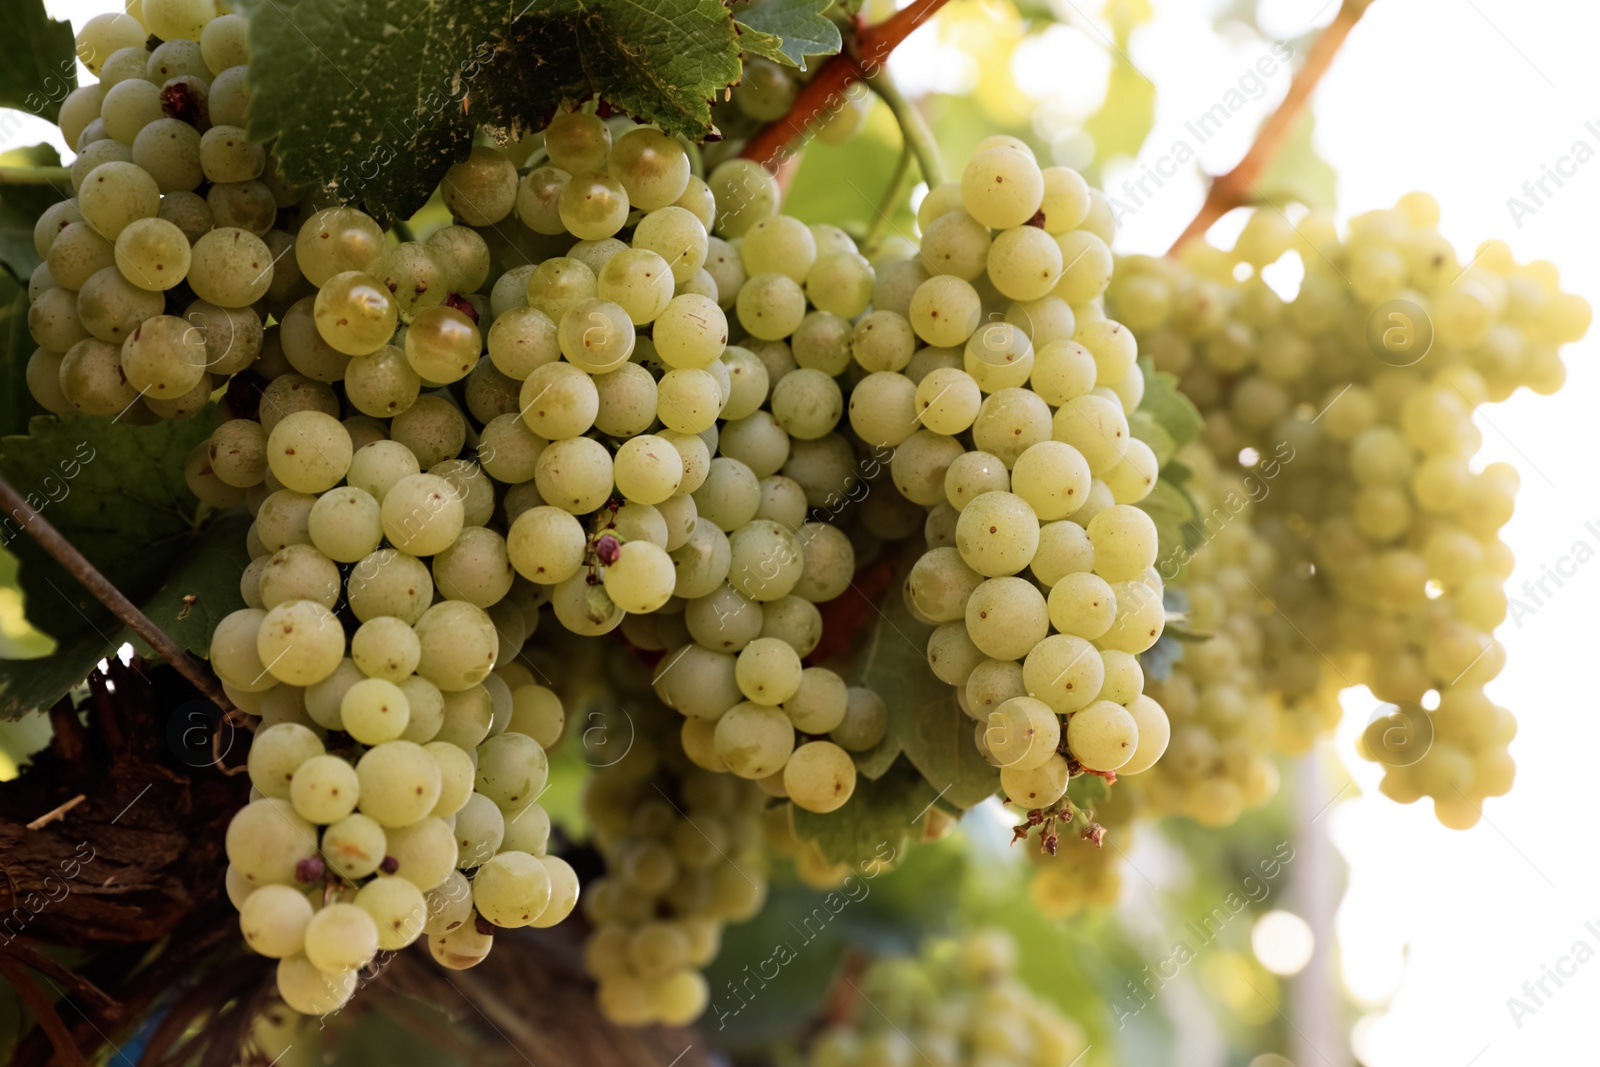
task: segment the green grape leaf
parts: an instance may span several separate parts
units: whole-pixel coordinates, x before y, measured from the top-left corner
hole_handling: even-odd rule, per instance
[[[1092,811],[1110,796],[1112,785],[1106,778],[1100,775],[1089,773],[1083,773],[1071,779],[1068,786],[1068,796],[1075,808]]]
[[[1084,124],[1083,129],[1094,141],[1094,155],[1091,180],[1097,182],[1100,170],[1111,158],[1136,156],[1155,121],[1155,85],[1119,52],[1113,59],[1103,106]]]
[[[1156,457],[1158,468],[1171,460],[1176,452],[1178,446],[1171,433],[1149,411],[1137,410],[1128,417],[1131,435],[1149,446]]]
[[[1187,493],[1166,479],[1164,472],[1150,494],[1136,505],[1148,514],[1155,524],[1158,534],[1158,553],[1156,567],[1163,581],[1170,582],[1177,580],[1190,557],[1193,533],[1193,521],[1196,516],[1195,505]]]
[[[159,627],[187,650],[203,657],[208,656],[211,634],[223,617],[246,606],[240,588],[241,577],[251,560],[245,543],[252,516],[240,509],[215,516],[193,540],[192,550],[187,551],[156,592],[140,608]],[[141,641],[129,636],[141,654],[148,651]]]
[[[1337,205],[1337,176],[1332,166],[1318,154],[1313,140],[1314,118],[1309,110],[1298,117],[1278,151],[1256,183],[1257,194],[1262,202],[1281,209],[1289,202],[1297,202],[1315,211],[1333,211]]]
[[[836,54],[843,48],[838,25],[822,13],[831,5],[829,0],[741,0],[733,5],[733,18],[740,31],[739,44],[745,55],[758,55],[786,65],[804,68],[807,56]]]
[[[28,302],[26,288],[4,273],[0,273],[0,436],[25,431],[31,417],[44,411],[33,398],[26,384],[26,367],[35,347],[27,326]]]
[[[1152,362],[1147,356],[1138,360],[1146,381],[1145,393],[1135,414],[1147,416],[1169,436],[1173,452],[1197,437],[1204,424],[1203,418],[1194,404],[1179,388],[1177,377],[1167,372],[1155,370]],[[1156,449],[1161,466],[1165,467],[1171,457]],[[1146,438],[1142,438],[1155,449],[1155,443]]]
[[[25,286],[33,270],[41,260],[34,246],[33,233],[35,223],[46,208],[66,198],[64,194],[52,185],[40,183],[11,185],[0,188],[0,267]],[[45,143],[0,154],[0,166],[58,166],[60,161],[55,149]],[[0,112],[0,126],[4,121],[4,114]]]
[[[49,18],[42,0],[9,0],[6,12],[4,44],[0,44],[0,108],[23,110],[52,122],[56,122],[61,101],[76,87],[76,51],[74,33],[69,22]],[[0,115],[0,140],[9,138],[17,127],[17,117]]]
[[[868,779],[883,775],[903,753],[933,788],[943,802],[961,810],[972,806],[994,794],[999,784],[998,770],[982,759],[973,742],[974,721],[959,708],[953,688],[935,677],[926,659],[926,643],[932,629],[914,620],[898,591],[898,580],[881,606],[856,665],[856,684],[870,688],[884,699],[888,709],[888,732],[880,745],[857,757],[859,773]]]
[[[937,792],[909,762],[900,759],[883,775],[876,780],[859,776],[854,794],[843,806],[827,814],[812,813],[791,804],[791,821],[795,835],[802,840],[814,841],[829,861],[855,865],[900,854],[908,837],[919,830],[921,817],[937,799]]]
[[[213,418],[208,410],[190,419],[137,427],[104,419],[35,417],[28,435],[0,439],[0,474],[104,575],[135,603],[145,602],[180,561],[191,566],[205,554],[195,552],[197,503],[187,486],[183,470],[190,451],[208,437]],[[121,624],[23,531],[17,518],[0,517],[0,539],[20,560],[19,582],[29,622],[59,643],[56,651],[46,658],[0,663],[0,718],[12,718],[50,704],[81,681],[95,662],[113,653],[124,639]]]
[[[556,107],[600,95],[618,109],[696,141],[711,131],[710,99],[739,76],[737,36],[731,18],[719,0],[427,0],[304,0],[293,7],[264,1],[251,6],[251,134],[258,140],[276,139],[275,152],[291,181],[332,183],[345,196],[381,217],[408,217],[423,205],[451,162],[464,156],[480,124],[511,138],[540,127]]]
[[[1176,636],[1164,631],[1154,645],[1138,655],[1139,663],[1147,679],[1152,681],[1163,682],[1169,679],[1174,668],[1183,659],[1183,644]]]

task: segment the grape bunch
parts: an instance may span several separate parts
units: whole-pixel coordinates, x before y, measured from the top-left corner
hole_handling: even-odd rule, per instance
[[[929,942],[918,958],[877,960],[855,984],[860,998],[852,1020],[832,1023],[818,1034],[805,1054],[808,1067],[961,1067],[967,1065],[990,1067],[1054,1067],[1077,1062],[1089,1045],[1081,1026],[1052,1004],[1034,995],[1015,975],[1017,948],[1010,935],[995,929],[968,933],[958,940]]]
[[[926,509],[924,550],[907,575],[903,593],[915,618],[935,626],[926,649],[933,674],[956,688],[962,706],[974,720],[977,751],[1000,769],[1005,796],[1026,809],[1043,809],[1061,800],[1070,777],[1080,771],[1138,773],[1154,765],[1167,745],[1168,725],[1163,709],[1146,695],[1138,655],[1156,642],[1166,621],[1155,523],[1137,506],[1159,477],[1156,454],[1130,432],[1128,417],[1143,397],[1144,381],[1132,332],[1104,315],[1102,295],[1111,279],[1111,219],[1105,200],[1068,167],[1040,168],[1028,148],[1012,137],[995,137],[981,143],[959,180],[933,187],[917,210],[923,238],[915,256],[880,269],[874,310],[855,327],[862,371],[849,404],[852,427],[867,444],[893,446],[892,481],[903,498]],[[880,354],[892,339],[899,345],[893,360]]]
[[[1262,689],[1281,701],[1279,738],[1298,749],[1336,717],[1336,691],[1362,683],[1382,702],[1361,740],[1362,752],[1385,765],[1382,791],[1403,803],[1430,796],[1441,823],[1463,829],[1479,821],[1482,801],[1512,786],[1515,719],[1484,692],[1506,661],[1493,632],[1507,615],[1504,585],[1514,561],[1499,533],[1512,514],[1519,476],[1503,462],[1472,469],[1481,438],[1473,413],[1524,386],[1542,394],[1557,390],[1566,377],[1559,349],[1586,333],[1591,311],[1583,298],[1561,291],[1558,273],[1549,262],[1517,263],[1504,243],[1487,242],[1464,264],[1438,230],[1438,205],[1425,194],[1411,193],[1392,208],[1356,216],[1344,237],[1319,214],[1292,226],[1276,211],[1251,214],[1231,252],[1195,244],[1178,261],[1133,257],[1121,263],[1109,306],[1134,328],[1156,366],[1176,374],[1207,420],[1202,438],[1227,479],[1263,479],[1249,468],[1286,447],[1293,454],[1266,492],[1252,494],[1248,521],[1276,557],[1267,585],[1222,592],[1231,615],[1259,617]],[[1263,271],[1292,251],[1305,267],[1297,292],[1284,300],[1263,279]],[[1231,649],[1197,652],[1203,674],[1246,649],[1230,625]],[[1208,748],[1189,734],[1180,763]],[[1198,521],[1209,530],[1229,515],[1215,508]],[[1196,564],[1219,546],[1210,542],[1193,550]]]
[[[594,927],[585,949],[585,968],[598,981],[597,1004],[606,1018],[622,1026],[689,1025],[705,1011],[709,998],[708,985],[700,970],[716,958],[724,924],[752,919],[767,899],[767,865],[761,818],[762,793],[753,783],[697,766],[687,757],[668,710],[653,703],[646,683],[641,694],[630,694],[629,711],[604,711],[594,726],[633,740],[628,754],[596,771],[587,782],[583,805],[607,873],[587,887],[584,910]],[[632,724],[615,721],[631,714]]]

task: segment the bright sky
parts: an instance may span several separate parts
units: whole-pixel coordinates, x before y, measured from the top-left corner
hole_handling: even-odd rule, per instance
[[[1484,823],[1463,834],[1442,829],[1424,804],[1402,809],[1376,793],[1377,772],[1354,756],[1353,741],[1372,705],[1352,697],[1336,748],[1357,782],[1321,820],[1351,865],[1350,888],[1337,917],[1343,977],[1356,997],[1375,1010],[1355,1029],[1357,1046],[1369,1067],[1520,1067],[1533,1062],[1586,1063],[1600,1029],[1593,1008],[1600,986],[1600,858],[1590,844],[1592,757],[1600,748],[1600,721],[1589,685],[1574,669],[1589,655],[1596,627],[1585,606],[1600,592],[1600,565],[1582,568],[1533,614],[1500,630],[1510,663],[1490,692],[1519,715],[1517,787],[1509,797],[1488,802]],[[1442,203],[1444,231],[1467,253],[1484,237],[1505,237],[1521,258],[1548,258],[1561,265],[1566,286],[1595,300],[1600,291],[1596,240],[1600,155],[1518,228],[1505,202],[1579,141],[1600,148],[1600,70],[1591,53],[1600,32],[1600,6],[1518,0],[1376,0],[1314,98],[1318,148],[1338,172],[1344,214],[1388,205],[1409,188],[1427,189]],[[1553,399],[1520,394],[1478,420],[1485,439],[1483,461],[1510,460],[1524,476],[1515,517],[1505,533],[1519,560],[1512,592],[1583,542],[1600,549],[1600,503],[1593,490],[1594,460],[1578,455],[1600,402],[1594,338],[1568,349],[1569,385]],[[1257,42],[1225,42],[1211,33],[1210,3],[1158,0],[1156,22],[1132,40],[1132,60],[1158,84],[1158,116],[1146,163],[1168,150],[1187,118],[1209,106],[1264,54]],[[1091,41],[1061,29],[1022,63],[1017,76],[1032,90],[1064,89],[1081,99],[1085,88],[1104,83],[1105,60]],[[1175,180],[1127,222],[1117,244],[1122,251],[1161,252],[1192,216],[1203,194],[1200,182]],[[1262,98],[1201,149],[1200,160],[1211,171],[1227,169],[1245,149],[1257,120],[1283,94],[1288,74],[1279,72]],[[1263,25],[1290,40],[1333,17],[1337,0],[1265,0]],[[925,32],[912,40],[897,68],[910,89],[948,76]],[[1571,974],[1547,985],[1535,1012],[1514,1020],[1506,1002],[1549,966]],[[50,13],[76,23],[112,6],[100,0],[45,0]],[[32,119],[0,148],[59,139],[54,128]],[[1298,1067],[1350,1063],[1347,1048],[1325,1043]],[[1064,15],[1100,6],[1056,0]]]

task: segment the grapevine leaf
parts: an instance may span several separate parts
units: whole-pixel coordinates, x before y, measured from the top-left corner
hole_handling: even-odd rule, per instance
[[[1146,385],[1137,413],[1149,416],[1171,439],[1174,451],[1196,438],[1205,423],[1195,404],[1179,389],[1177,377],[1170,373],[1155,370],[1152,361],[1141,357],[1140,365],[1144,373]],[[1171,456],[1163,456],[1156,450],[1161,465],[1165,466]],[[1155,449],[1155,443],[1141,437]]]
[[[0,435],[23,432],[31,416],[42,413],[42,409],[32,397],[26,383],[26,367],[35,347],[27,326],[28,302],[26,288],[0,272]]]
[[[194,555],[197,502],[187,487],[183,469],[189,452],[209,435],[212,417],[208,411],[193,418],[137,427],[102,419],[37,417],[30,423],[30,434],[0,440],[0,473],[96,567],[136,604],[155,592],[174,565]],[[25,533],[15,517],[0,518],[0,538],[20,559],[19,578],[30,622],[58,642],[57,652],[43,659],[0,662],[0,718],[11,718],[50,704],[82,680],[94,663],[113,653],[123,640],[121,624]]]
[[[1188,561],[1192,524],[1196,516],[1194,504],[1187,494],[1163,478],[1158,481],[1149,495],[1136,505],[1148,514],[1155,524],[1158,535],[1157,569],[1165,582],[1174,581]]]
[[[1259,196],[1262,202],[1273,205],[1281,205],[1288,201],[1298,202],[1314,211],[1333,211],[1337,203],[1337,176],[1333,168],[1318,154],[1313,141],[1314,116],[1308,111],[1299,116],[1281,147],[1257,183]]]
[[[246,606],[240,590],[240,578],[251,561],[245,542],[252,517],[245,511],[231,511],[211,521],[153,596],[141,605],[142,610],[161,629],[190,652],[206,657],[212,632],[224,616]],[[136,646],[143,652],[142,643],[135,641]]]
[[[65,198],[62,193],[49,184],[24,185],[20,184],[0,188],[0,266],[14,278],[25,285],[40,259],[34,245],[33,234],[35,222],[46,208]],[[58,166],[61,160],[54,149],[45,143],[0,154],[0,166]],[[7,429],[3,432],[20,432],[20,428],[16,430]],[[0,127],[5,119],[0,113]]]
[[[835,863],[860,864],[897,855],[903,850],[907,838],[918,829],[920,817],[936,799],[938,793],[910,763],[900,759],[879,779],[860,778],[850,799],[836,811],[824,814],[809,812],[791,804],[792,827],[798,839],[815,842],[826,858]]]
[[[746,55],[758,55],[786,65],[804,67],[807,56],[836,54],[842,49],[842,40],[837,24],[822,14],[830,5],[830,0],[742,0],[733,7],[733,18],[740,31],[739,45]]]
[[[1177,444],[1171,433],[1149,411],[1137,410],[1128,417],[1130,431],[1134,437],[1148,445],[1156,457],[1158,468],[1171,460],[1177,449]]]
[[[1084,773],[1070,780],[1068,788],[1068,797],[1077,809],[1092,811],[1110,796],[1112,786],[1105,777],[1096,774]]]
[[[882,696],[888,708],[888,732],[879,746],[858,756],[858,771],[869,779],[885,773],[902,752],[943,800],[959,808],[971,807],[992,795],[998,787],[998,771],[981,758],[973,741],[973,722],[959,707],[952,687],[936,678],[928,664],[925,650],[930,628],[915,621],[897,591],[886,597],[857,667],[858,683]]]
[[[52,122],[56,121],[61,101],[76,85],[76,52],[74,34],[70,23],[48,17],[43,0],[9,0],[6,13],[4,43],[0,47],[0,107],[23,110]],[[2,116],[0,120],[0,136],[9,137],[16,128],[16,116]]]
[[[479,123],[513,136],[542,125],[554,108],[599,94],[617,108],[696,140],[711,131],[710,97],[739,76],[737,39],[732,20],[717,0],[399,0],[304,0],[293,7],[262,1],[251,5],[251,135],[260,141],[276,138],[275,152],[291,181],[326,181],[379,216],[408,216],[423,204],[451,162],[464,156]]]
[[[1156,682],[1165,682],[1170,678],[1172,670],[1183,659],[1183,645],[1179,639],[1167,632],[1163,632],[1154,645],[1138,655],[1139,663],[1147,679]]]

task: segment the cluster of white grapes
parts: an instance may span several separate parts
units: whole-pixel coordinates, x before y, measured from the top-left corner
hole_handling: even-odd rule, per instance
[[[689,1025],[704,1012],[711,994],[701,970],[717,957],[724,924],[752,919],[767,899],[767,864],[761,813],[764,796],[751,782],[696,766],[686,755],[667,709],[654,704],[647,686],[627,710],[604,711],[592,727],[633,741],[627,755],[597,770],[587,783],[583,801],[594,843],[606,863],[606,874],[588,887],[583,911],[594,925],[585,949],[585,967],[598,984],[597,1005],[604,1016],[620,1026]]]
[[[852,428],[866,443],[896,448],[890,471],[903,497],[926,509],[925,550],[908,575],[903,591],[914,617],[935,626],[926,650],[933,672],[956,689],[962,706],[975,720],[976,747],[1000,771],[1005,796],[1026,809],[1043,809],[1058,801],[1079,769],[1132,775],[1155,765],[1169,741],[1166,714],[1148,695],[1137,656],[1158,639],[1166,620],[1155,523],[1137,506],[1155,487],[1159,467],[1153,449],[1130,434],[1128,417],[1145,394],[1133,334],[1104,313],[1102,296],[1112,275],[1110,213],[1103,198],[1067,167],[1040,168],[1028,147],[1004,135],[983,141],[959,179],[932,188],[918,208],[922,244],[914,256],[880,270],[876,308],[863,322],[881,342],[900,337],[900,359],[865,359],[849,405]]]
[[[851,1020],[833,1023],[819,1033],[805,1053],[807,1067],[1057,1067],[1078,1062],[1089,1045],[1081,1025],[1032,992],[1015,975],[1018,949],[1009,934],[998,930],[980,930],[954,940],[929,942],[917,958],[876,960],[857,983],[861,1000]]]
[[[1503,242],[1487,242],[1465,263],[1438,231],[1438,205],[1425,194],[1411,193],[1392,208],[1356,216],[1343,237],[1328,219],[1314,214],[1293,226],[1277,211],[1255,211],[1230,252],[1200,243],[1175,260],[1134,258],[1122,263],[1109,302],[1157,366],[1175,373],[1207,418],[1202,438],[1228,476],[1262,480],[1256,465],[1286,445],[1293,454],[1267,492],[1251,494],[1249,521],[1278,557],[1267,583],[1252,592],[1222,590],[1231,611],[1257,616],[1263,639],[1262,684],[1285,708],[1280,734],[1295,748],[1329,721],[1337,688],[1362,683],[1389,706],[1376,714],[1361,743],[1366,754],[1387,766],[1382,790],[1403,803],[1430,796],[1440,822],[1461,829],[1477,823],[1483,799],[1509,790],[1515,766],[1507,751],[1516,720],[1483,692],[1504,665],[1504,649],[1491,635],[1508,613],[1504,585],[1514,562],[1499,534],[1512,513],[1518,474],[1505,463],[1472,466],[1481,438],[1473,412],[1522,386],[1550,394],[1565,380],[1559,348],[1584,336],[1591,312],[1583,298],[1561,291],[1557,270],[1548,262],[1517,263]],[[1297,292],[1286,301],[1265,282],[1262,272],[1293,250],[1305,269]],[[1246,651],[1237,628],[1225,627],[1234,647],[1196,653],[1202,674]],[[1208,747],[1185,741],[1185,763]]]

